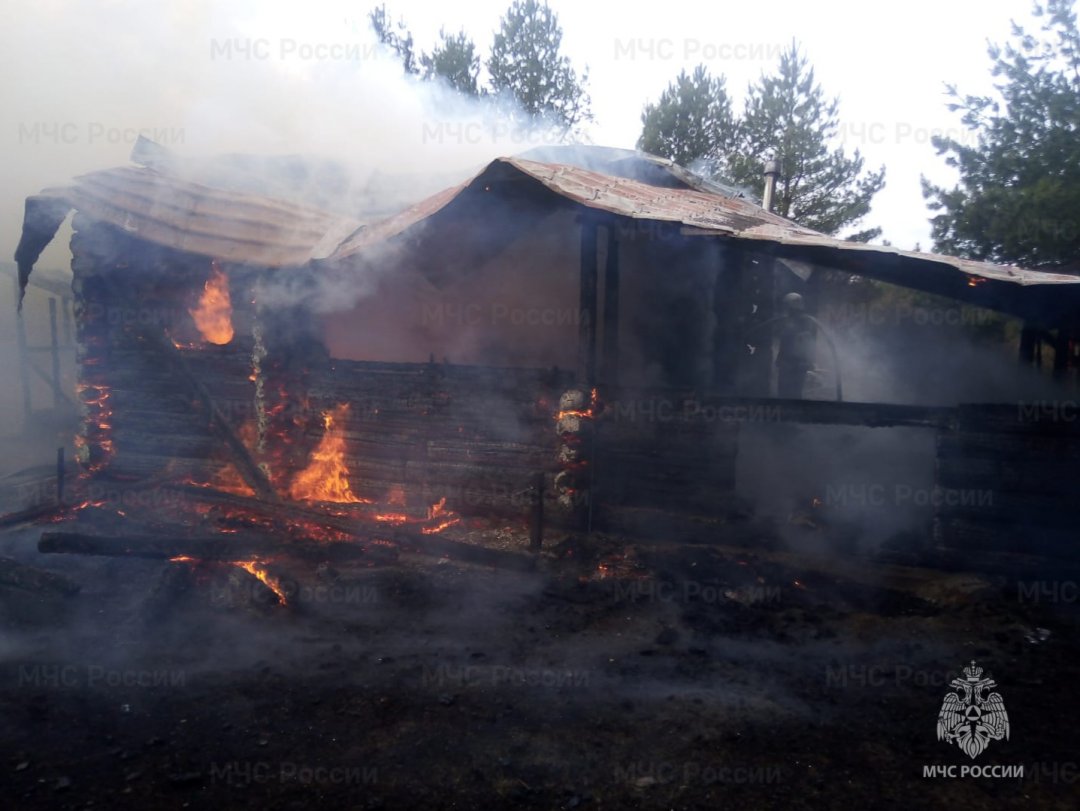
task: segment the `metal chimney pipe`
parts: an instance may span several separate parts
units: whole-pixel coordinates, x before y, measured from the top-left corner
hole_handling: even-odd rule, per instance
[[[765,180],[762,206],[766,211],[773,212],[776,182],[780,172],[780,161],[774,158],[771,158],[765,162],[764,173]]]

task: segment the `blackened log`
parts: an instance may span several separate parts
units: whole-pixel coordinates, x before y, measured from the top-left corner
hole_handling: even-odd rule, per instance
[[[344,562],[357,560],[388,562],[396,559],[397,553],[393,547],[375,543],[288,541],[252,534],[224,533],[187,538],[149,535],[103,536],[69,531],[51,531],[42,533],[37,551],[48,554],[63,553],[115,557],[129,557],[155,559],[189,558],[201,561],[237,562],[255,559],[263,560],[283,556],[287,556],[317,562]]]
[[[520,571],[529,571],[535,567],[535,559],[530,556],[466,543],[442,537],[438,535],[418,535],[410,533],[396,535],[395,540],[404,548],[417,553],[445,557],[464,562]]]
[[[376,513],[399,512],[401,508],[367,504],[314,503],[310,502],[298,503],[279,502],[271,507],[257,498],[227,493],[217,490],[192,486],[179,486],[172,489],[194,500],[225,505],[279,519],[285,518],[337,531],[352,536],[361,541],[376,539],[411,540],[419,543],[430,536],[423,531],[433,529],[445,521],[445,516],[429,520],[413,520],[406,524],[396,524],[374,519]]]
[[[54,516],[62,509],[61,505],[50,504],[36,506],[10,513],[0,515],[0,528],[13,527],[22,524],[43,520]]]
[[[285,542],[269,540],[264,537],[226,534],[188,538],[165,538],[158,536],[105,537],[73,532],[43,532],[37,548],[41,553],[63,553],[158,559],[186,557],[196,560],[229,562],[290,556],[318,562],[326,561],[341,562],[356,560],[388,561],[397,558],[393,547],[375,543],[362,544],[346,542]],[[396,528],[388,528],[381,535],[417,553],[450,557],[466,562],[522,570],[532,568],[534,562],[526,556]]]
[[[168,559],[176,557],[189,557],[202,560],[235,561],[283,553],[282,541],[254,535],[246,536],[234,533],[188,538],[170,538],[154,535],[98,536],[80,532],[62,531],[49,531],[42,533],[37,550],[43,553],[62,553],[159,559]]]
[[[6,557],[0,557],[0,584],[36,591],[49,591],[68,596],[77,593],[81,587],[67,578],[57,574],[24,564]]]
[[[271,508],[256,499],[192,487],[180,487],[179,491],[207,500],[261,511],[268,515],[292,518],[339,531],[354,536],[363,543],[375,539],[386,540],[425,554],[445,554],[465,561],[510,568],[526,568],[533,565],[517,553],[503,552],[448,539],[436,534],[426,534],[423,530],[436,528],[446,517],[400,525],[373,521],[371,515],[377,508],[372,505],[326,504],[301,506],[282,502]],[[304,547],[291,541],[278,546],[281,551],[318,557],[323,551],[341,553],[341,548],[355,546],[344,542],[314,543],[309,551],[297,552]],[[378,544],[367,543],[367,555],[377,555],[382,547]],[[345,511],[347,515],[332,515],[321,510]],[[336,559],[328,555],[327,560]]]

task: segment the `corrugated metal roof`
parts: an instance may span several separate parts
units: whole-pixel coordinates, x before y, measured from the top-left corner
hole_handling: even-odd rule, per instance
[[[361,224],[357,221],[300,205],[243,192],[227,191],[180,179],[149,168],[124,167],[91,173],[77,178],[72,186],[44,191],[38,198],[67,202],[69,206],[96,220],[109,223],[141,239],[175,249],[225,260],[275,267],[302,265],[331,251]]]
[[[934,254],[921,253],[840,240],[800,226],[745,200],[689,189],[661,188],[572,166],[544,163],[517,158],[502,158],[493,162],[473,179],[426,200],[377,225],[362,229],[344,241],[329,259],[342,260],[378,242],[404,232],[446,206],[468,187],[489,183],[496,169],[509,167],[573,202],[622,217],[682,224],[686,233],[711,234],[784,245],[850,252],[866,260],[884,255],[950,266],[970,276],[1023,285],[1080,284],[1079,276],[1026,270]]]
[[[956,258],[843,241],[797,225],[746,200],[691,188],[659,187],[578,167],[516,158],[500,158],[466,182],[444,190],[392,216],[370,224],[302,205],[236,190],[225,190],[179,178],[151,167],[124,167],[79,176],[70,187],[48,190],[27,201],[27,218],[17,260],[26,274],[70,207],[92,218],[109,223],[149,242],[228,261],[275,267],[300,266],[316,258],[340,262],[406,232],[453,203],[467,188],[519,181],[536,184],[576,204],[621,217],[680,225],[685,234],[721,236],[772,245],[778,257],[846,270],[949,295],[960,285],[980,286],[982,280],[1047,290],[1080,283],[1080,276],[1026,270]],[[951,272],[930,284],[923,283],[936,267]],[[1024,304],[1033,313],[1035,301]]]

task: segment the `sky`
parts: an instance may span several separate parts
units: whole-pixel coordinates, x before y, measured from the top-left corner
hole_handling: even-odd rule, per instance
[[[17,243],[24,197],[81,173],[128,163],[131,146],[140,130],[183,157],[229,152],[310,153],[340,159],[361,176],[374,171],[436,175],[452,185],[490,159],[531,147],[480,109],[434,87],[407,83],[391,58],[376,48],[367,26],[368,3],[309,0],[193,0],[158,3],[124,0],[8,0],[5,25],[0,30],[0,139],[1,153],[0,252],[9,259]],[[725,77],[738,110],[750,82],[775,69],[781,47],[798,40],[827,94],[839,96],[842,146],[862,151],[870,168],[885,164],[887,183],[861,227],[882,226],[884,238],[901,248],[930,248],[928,214],[920,189],[920,175],[950,183],[954,177],[929,142],[933,131],[970,139],[946,104],[945,82],[955,83],[964,92],[986,92],[992,88],[987,43],[1008,41],[1011,19],[1032,26],[1030,1],[915,0],[881,5],[852,0],[695,3],[679,0],[651,3],[550,0],[564,31],[564,51],[580,72],[586,68],[595,121],[588,133],[593,143],[632,148],[640,132],[642,105],[656,99],[678,72],[701,63]],[[420,49],[431,49],[441,28],[466,30],[485,55],[509,0],[477,0],[461,5],[425,0],[400,0],[387,4],[393,17],[404,17]],[[65,265],[62,245],[45,256],[56,266]]]

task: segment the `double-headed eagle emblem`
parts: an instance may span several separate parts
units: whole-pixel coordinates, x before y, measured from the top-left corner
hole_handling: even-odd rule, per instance
[[[964,669],[965,679],[955,678],[949,685],[958,691],[946,693],[937,721],[937,738],[955,744],[973,760],[986,749],[991,740],[1009,739],[1010,725],[1001,694],[997,692],[985,694],[988,689],[998,686],[990,677],[982,678],[983,669],[972,660],[970,665]]]

